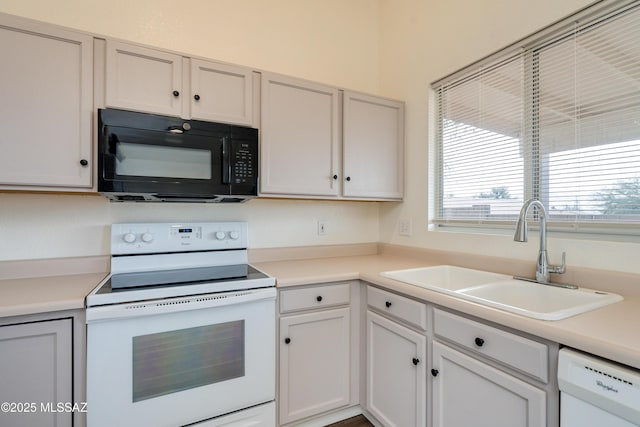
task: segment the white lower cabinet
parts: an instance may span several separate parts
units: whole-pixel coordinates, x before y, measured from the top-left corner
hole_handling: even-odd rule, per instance
[[[336,283],[282,289],[279,293],[280,331],[278,408],[280,425],[320,426],[339,420],[348,411],[361,409],[377,426],[391,427],[559,427],[559,395],[556,377],[558,344],[457,312],[449,311],[412,298],[371,285],[361,287],[359,282]]]
[[[72,426],[72,412],[65,409],[65,404],[73,404],[72,345],[72,319],[60,319],[56,320],[0,326],[0,401],[4,405],[0,414],[0,426],[25,427],[57,427]]]
[[[558,392],[556,374],[558,345],[488,324],[466,316],[434,308],[433,313],[434,340],[432,344],[432,363],[430,372],[432,384],[432,413],[433,427],[557,427],[559,415],[558,408]]]
[[[367,375],[367,397],[366,406],[369,412],[384,425],[401,427],[424,426],[426,422],[426,336],[371,311],[367,311],[367,347],[366,351]]]
[[[433,427],[544,427],[546,423],[546,396],[544,391],[500,370],[438,342],[434,342],[433,347]]]
[[[357,394],[354,388],[357,383],[357,369],[351,369],[356,362],[352,351],[358,335],[352,333],[352,309],[349,304],[352,289],[358,290],[357,283],[339,283],[280,291],[280,311],[287,314],[280,317],[279,348],[279,424],[284,425],[357,404]]]

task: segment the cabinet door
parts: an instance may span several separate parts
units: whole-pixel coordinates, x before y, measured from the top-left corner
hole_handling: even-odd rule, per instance
[[[339,193],[339,96],[338,90],[331,87],[290,78],[262,73],[261,122],[261,193],[272,195],[324,197],[336,197]]]
[[[231,123],[251,126],[253,119],[253,72],[249,69],[195,59],[191,59],[191,117],[197,119]]]
[[[93,39],[89,36],[46,26],[12,17],[0,16],[0,94],[0,130],[0,186],[79,187],[85,190],[91,186],[92,105],[93,69]]]
[[[15,412],[0,411],[0,425],[16,427],[72,426],[72,413],[68,411],[56,412],[57,403],[72,403],[72,319],[59,320],[13,325],[0,327],[0,401],[19,404],[27,404],[28,412],[23,410]]]
[[[368,310],[367,315],[367,409],[381,422],[386,426],[409,427],[421,427],[426,425],[426,337]]]
[[[111,107],[135,110],[145,112],[179,116],[182,112],[182,97],[187,95],[182,93],[182,56],[110,40],[106,41],[106,53],[105,102],[107,107]]]
[[[343,308],[280,318],[280,399],[279,403],[280,425],[330,410],[348,405],[350,401],[350,308]]]
[[[467,426],[484,427],[545,427],[546,421],[545,392],[514,377],[440,343],[433,342],[433,372],[437,374],[433,379],[433,427],[463,427]]]
[[[404,103],[345,91],[344,96],[343,122],[344,130],[343,150],[344,156],[344,189],[343,193],[345,197],[376,199],[403,199],[404,163]]]

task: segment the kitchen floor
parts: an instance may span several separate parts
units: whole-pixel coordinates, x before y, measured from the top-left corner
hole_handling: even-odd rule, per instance
[[[326,427],[371,427],[373,426],[364,416],[360,415],[355,417],[354,417],[332,424]]]

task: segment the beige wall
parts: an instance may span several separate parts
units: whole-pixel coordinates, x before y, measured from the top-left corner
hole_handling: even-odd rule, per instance
[[[512,230],[491,234],[476,234],[469,232],[448,232],[428,231],[428,173],[427,169],[429,132],[428,119],[431,112],[428,103],[428,90],[431,82],[504,47],[531,33],[593,2],[588,0],[393,0],[381,0],[381,88],[387,95],[406,100],[407,105],[406,140],[407,163],[406,202],[401,205],[381,205],[380,237],[381,241],[414,246],[529,260],[534,263],[537,255],[538,239],[533,233],[528,244],[512,242]],[[585,237],[551,236],[549,242],[549,254],[553,263],[559,262],[562,250],[567,252],[567,264],[640,273],[637,255],[640,249],[637,238],[634,242],[610,241]],[[413,236],[407,237],[398,235],[399,220],[412,220]]]
[[[378,68],[378,0],[108,0],[3,0],[0,4],[0,11],[90,32],[165,48],[270,71],[279,72],[368,92],[377,91],[379,81]]]
[[[185,0],[179,1],[157,0],[3,0],[0,11],[116,37],[392,97],[406,100],[407,183],[405,203],[363,203],[273,200],[256,200],[241,206],[198,206],[114,205],[99,197],[89,197],[0,194],[0,260],[63,256],[108,254],[108,224],[119,221],[200,220],[244,219],[250,222],[252,247],[286,246],[381,241],[415,246],[535,260],[538,239],[532,238],[529,244],[514,244],[507,229],[501,234],[450,233],[427,231],[428,91],[429,83],[589,4],[591,0]],[[639,243],[601,241],[591,238],[569,238],[551,237],[549,251],[554,263],[564,249],[569,264],[640,273],[636,258]],[[399,219],[413,222],[413,236],[404,238],[397,233]],[[330,220],[330,235],[319,237],[316,233],[316,220]]]
[[[196,55],[374,93],[378,91],[378,4],[377,0],[134,0],[2,0],[0,11],[103,35],[125,39]],[[102,255],[109,254],[108,227],[113,222],[247,220],[250,228],[250,244],[251,248],[327,244],[375,242],[379,240],[378,203],[269,200],[254,200],[242,205],[202,205],[111,204],[103,197],[16,194],[0,194],[0,260]],[[329,233],[325,236],[317,236],[317,220],[329,221]]]

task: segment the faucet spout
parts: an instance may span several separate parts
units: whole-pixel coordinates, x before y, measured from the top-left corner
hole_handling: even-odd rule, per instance
[[[526,218],[531,207],[537,207],[540,220],[540,240],[536,271],[536,280],[545,283],[549,282],[549,274],[554,273],[561,274],[565,272],[565,253],[562,254],[562,264],[558,266],[549,264],[546,246],[547,241],[546,232],[546,226],[547,214],[543,204],[538,199],[528,199],[524,204],[521,209],[516,226],[514,237],[514,241],[521,242],[527,242],[528,238],[528,227]]]

